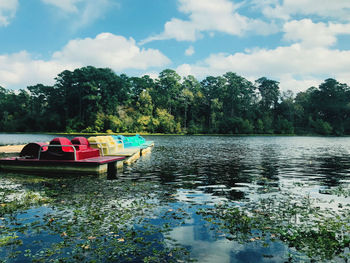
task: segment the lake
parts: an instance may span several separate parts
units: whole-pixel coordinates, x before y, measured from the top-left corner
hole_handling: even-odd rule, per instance
[[[345,137],[221,136],[145,136],[146,139],[156,141],[151,153],[141,158],[118,175],[116,180],[108,180],[104,177],[82,176],[53,176],[49,174],[39,176],[0,172],[0,258],[8,262],[55,262],[60,260],[66,262],[182,262],[196,261],[201,262],[300,262],[325,261],[345,262],[350,259],[349,245],[350,241],[350,199],[349,194],[350,138]],[[54,135],[21,134],[17,135],[0,134],[0,144],[21,144],[33,141],[49,141]]]

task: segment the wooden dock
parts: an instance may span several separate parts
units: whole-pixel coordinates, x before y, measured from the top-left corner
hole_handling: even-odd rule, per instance
[[[25,145],[8,145],[6,146],[0,146],[0,157],[8,157],[18,155],[21,151]]]
[[[103,157],[94,157],[76,161],[70,160],[49,160],[27,159],[23,159],[15,157],[1,158],[0,161],[0,168],[7,171],[20,172],[37,173],[62,174],[87,174],[96,175],[108,173],[115,173],[120,170],[123,166],[124,157],[110,156],[105,156]]]
[[[123,148],[125,149],[112,155],[115,156],[125,156],[124,164],[126,165],[130,165],[131,164],[137,160],[142,156],[146,155],[146,154],[150,153],[154,145],[154,143],[146,147],[139,147]]]
[[[136,161],[142,156],[144,156],[149,153],[150,153],[154,145],[155,144],[152,144],[146,147],[138,147],[126,148],[121,151],[114,154],[111,156],[120,157],[125,157],[124,161],[120,161],[116,162],[116,167],[118,171],[122,171],[123,169],[123,164],[126,165],[130,165]],[[21,151],[25,145],[8,145],[6,146],[0,146],[0,156],[1,158],[8,157],[13,157],[18,156]],[[57,169],[63,172],[67,169],[63,166],[62,166]],[[102,167],[97,169],[99,169],[98,173],[101,173],[100,169],[104,170],[108,167]],[[67,167],[68,170],[72,168],[68,167]],[[20,166],[18,170],[22,170],[20,168]]]

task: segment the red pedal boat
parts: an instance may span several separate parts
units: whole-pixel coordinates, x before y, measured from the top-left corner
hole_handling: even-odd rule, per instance
[[[40,143],[30,143],[24,146],[18,158],[16,157],[4,158],[0,159],[0,169],[21,172],[59,173],[90,174],[99,174],[108,173],[109,177],[116,174],[117,168],[122,168],[125,157],[109,156],[101,156],[98,149],[91,148],[88,140],[84,137],[77,137],[71,140],[63,137],[58,137],[51,140],[50,144]]]

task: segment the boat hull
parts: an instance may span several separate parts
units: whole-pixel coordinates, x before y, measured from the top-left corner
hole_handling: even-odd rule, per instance
[[[16,157],[0,159],[0,170],[9,171],[37,173],[64,174],[86,174],[84,175],[92,174],[97,175],[107,173],[112,173],[123,167],[123,161],[126,157],[120,157],[105,156],[101,157],[89,158],[82,160],[48,160],[30,159],[16,158]]]

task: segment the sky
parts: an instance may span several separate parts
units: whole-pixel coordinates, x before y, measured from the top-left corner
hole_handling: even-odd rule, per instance
[[[64,70],[72,70],[89,65],[97,67],[110,68],[118,74],[124,73],[130,76],[142,76],[146,74],[156,78],[161,71],[168,68],[173,69],[181,76],[193,75],[200,81],[209,76],[219,76],[231,71],[253,82],[260,77],[266,77],[280,82],[281,91],[291,90],[296,93],[321,84],[326,78],[334,78],[340,82],[350,85],[350,0],[0,0],[0,86],[10,89],[22,89],[35,84],[53,85],[58,74]]]

